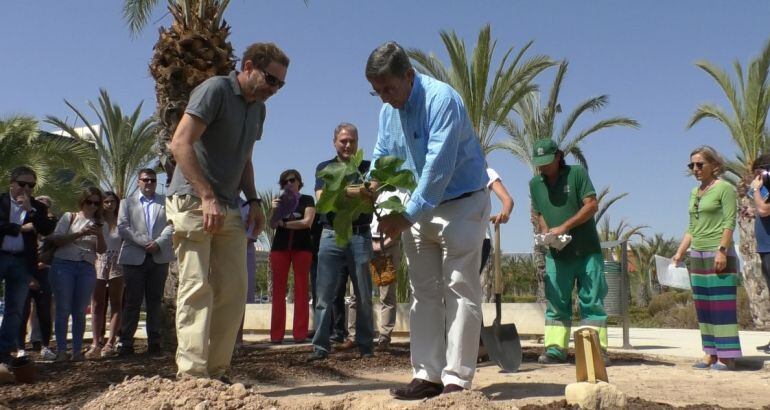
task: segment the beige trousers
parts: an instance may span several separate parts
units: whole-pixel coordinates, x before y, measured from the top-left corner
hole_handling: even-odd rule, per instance
[[[435,208],[432,217],[415,223],[410,230],[403,233],[402,239],[407,260],[412,297],[410,316],[411,359],[414,377],[435,383],[456,384],[466,389],[470,389],[475,370],[482,321],[481,312],[482,295],[478,270],[481,263],[481,244],[489,217],[491,205],[488,192],[480,191],[468,197],[444,203]]]
[[[200,199],[189,195],[168,197],[166,207],[168,219],[173,223],[175,232],[173,238],[175,252],[178,259],[179,273],[176,319],[178,345],[176,356],[178,376],[188,375],[196,377],[221,377],[229,368],[237,335],[244,312],[247,287],[245,230],[238,209],[227,209],[224,224],[220,231],[213,235],[204,231]]]

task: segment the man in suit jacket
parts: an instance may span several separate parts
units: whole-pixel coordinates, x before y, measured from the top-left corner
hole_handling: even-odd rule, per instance
[[[37,264],[37,234],[48,235],[54,230],[56,222],[48,217],[47,207],[42,203],[34,199],[31,194],[36,183],[36,174],[30,167],[20,166],[11,171],[9,192],[0,194],[0,279],[5,281],[5,310],[0,330],[0,362],[10,365],[11,353],[17,346],[17,339],[21,324],[23,307]]]
[[[161,304],[168,268],[168,264],[174,257],[172,246],[173,225],[167,224],[165,208],[165,198],[156,194],[157,178],[155,171],[151,169],[141,169],[138,175],[138,192],[122,201],[119,211],[118,224],[119,233],[123,241],[118,261],[122,267],[125,287],[120,342],[117,351],[117,355],[124,356],[134,354],[134,335],[137,329],[143,297],[146,302],[146,325],[148,340],[148,355],[161,354],[160,333]]]

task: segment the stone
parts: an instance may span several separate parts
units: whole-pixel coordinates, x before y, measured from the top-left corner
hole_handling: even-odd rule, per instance
[[[627,396],[615,386],[605,382],[600,381],[596,383],[582,382],[568,384],[565,390],[566,399],[568,403],[578,405],[582,409],[587,409],[594,410],[612,408],[625,408],[627,404]]]

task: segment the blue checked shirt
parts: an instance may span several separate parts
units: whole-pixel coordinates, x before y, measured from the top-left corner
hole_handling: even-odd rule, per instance
[[[372,168],[377,158],[390,155],[405,159],[402,168],[412,170],[418,183],[406,206],[405,216],[412,224],[429,215],[431,211],[443,202],[461,195],[483,189],[488,181],[485,158],[476,134],[473,129],[461,98],[450,86],[426,75],[416,74],[411,92],[404,109],[396,109],[389,104],[384,104],[380,112],[378,136],[372,160]]]

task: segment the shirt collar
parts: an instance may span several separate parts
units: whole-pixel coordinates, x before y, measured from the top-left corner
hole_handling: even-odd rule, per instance
[[[235,95],[239,95],[240,96],[242,95],[241,90],[241,88],[237,78],[238,73],[235,69],[229,73],[228,78],[229,81]]]
[[[154,198],[148,198],[142,194],[140,194],[140,202],[145,203],[152,203],[154,202]]]
[[[408,98],[403,110],[409,110],[414,107],[418,100],[422,94],[424,89],[421,83],[422,74],[416,73],[415,74],[412,87],[409,98]]]

